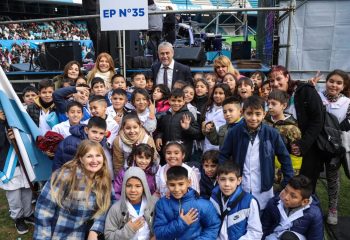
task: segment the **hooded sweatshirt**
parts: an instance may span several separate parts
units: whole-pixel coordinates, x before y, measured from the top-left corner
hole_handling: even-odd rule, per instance
[[[106,240],[122,240],[145,239],[149,239],[153,233],[152,227],[153,223],[154,209],[157,198],[152,196],[148,187],[146,176],[143,170],[137,167],[130,167],[125,173],[124,177],[123,182],[122,192],[120,200],[114,204],[108,212],[105,224],[105,228],[104,232]],[[126,184],[128,180],[133,177],[140,180],[143,186],[143,195],[140,210],[138,215],[128,200],[126,196],[125,189]],[[144,226],[136,232],[131,229],[127,224],[130,219],[134,220],[142,216],[145,220]]]

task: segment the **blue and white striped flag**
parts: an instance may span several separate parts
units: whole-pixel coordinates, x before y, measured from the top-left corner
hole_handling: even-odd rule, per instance
[[[5,114],[6,118],[8,124],[13,130],[20,154],[23,160],[25,169],[27,171],[30,181],[42,181],[47,180],[50,178],[52,166],[52,161],[36,147],[35,142],[36,137],[40,135],[40,131],[24,108],[2,68],[0,66],[0,106]],[[13,172],[16,165],[10,162],[7,169],[0,169],[4,174]],[[12,159],[15,161],[16,157]]]

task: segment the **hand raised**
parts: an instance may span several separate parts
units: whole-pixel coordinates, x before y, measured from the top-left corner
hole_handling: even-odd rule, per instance
[[[185,114],[184,114],[180,122],[182,128],[186,130],[189,129],[191,121],[191,117],[189,115]]]

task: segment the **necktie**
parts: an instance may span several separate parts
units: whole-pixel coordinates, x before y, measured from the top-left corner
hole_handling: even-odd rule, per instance
[[[168,86],[168,78],[167,71],[168,67],[163,67],[164,71],[163,77],[163,81],[164,85]]]

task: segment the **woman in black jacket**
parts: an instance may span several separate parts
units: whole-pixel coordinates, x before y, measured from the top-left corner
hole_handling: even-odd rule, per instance
[[[321,170],[322,170],[324,161],[322,157],[321,151],[317,146],[316,140],[322,129],[324,120],[323,105],[321,99],[313,85],[292,80],[288,71],[284,66],[273,66],[269,74],[269,79],[271,88],[279,89],[288,93],[290,97],[289,103],[286,112],[293,115],[294,118],[297,119],[299,129],[301,130],[302,138],[293,144],[291,150],[292,154],[303,157],[303,160],[300,173],[310,178],[313,184],[314,190]]]

